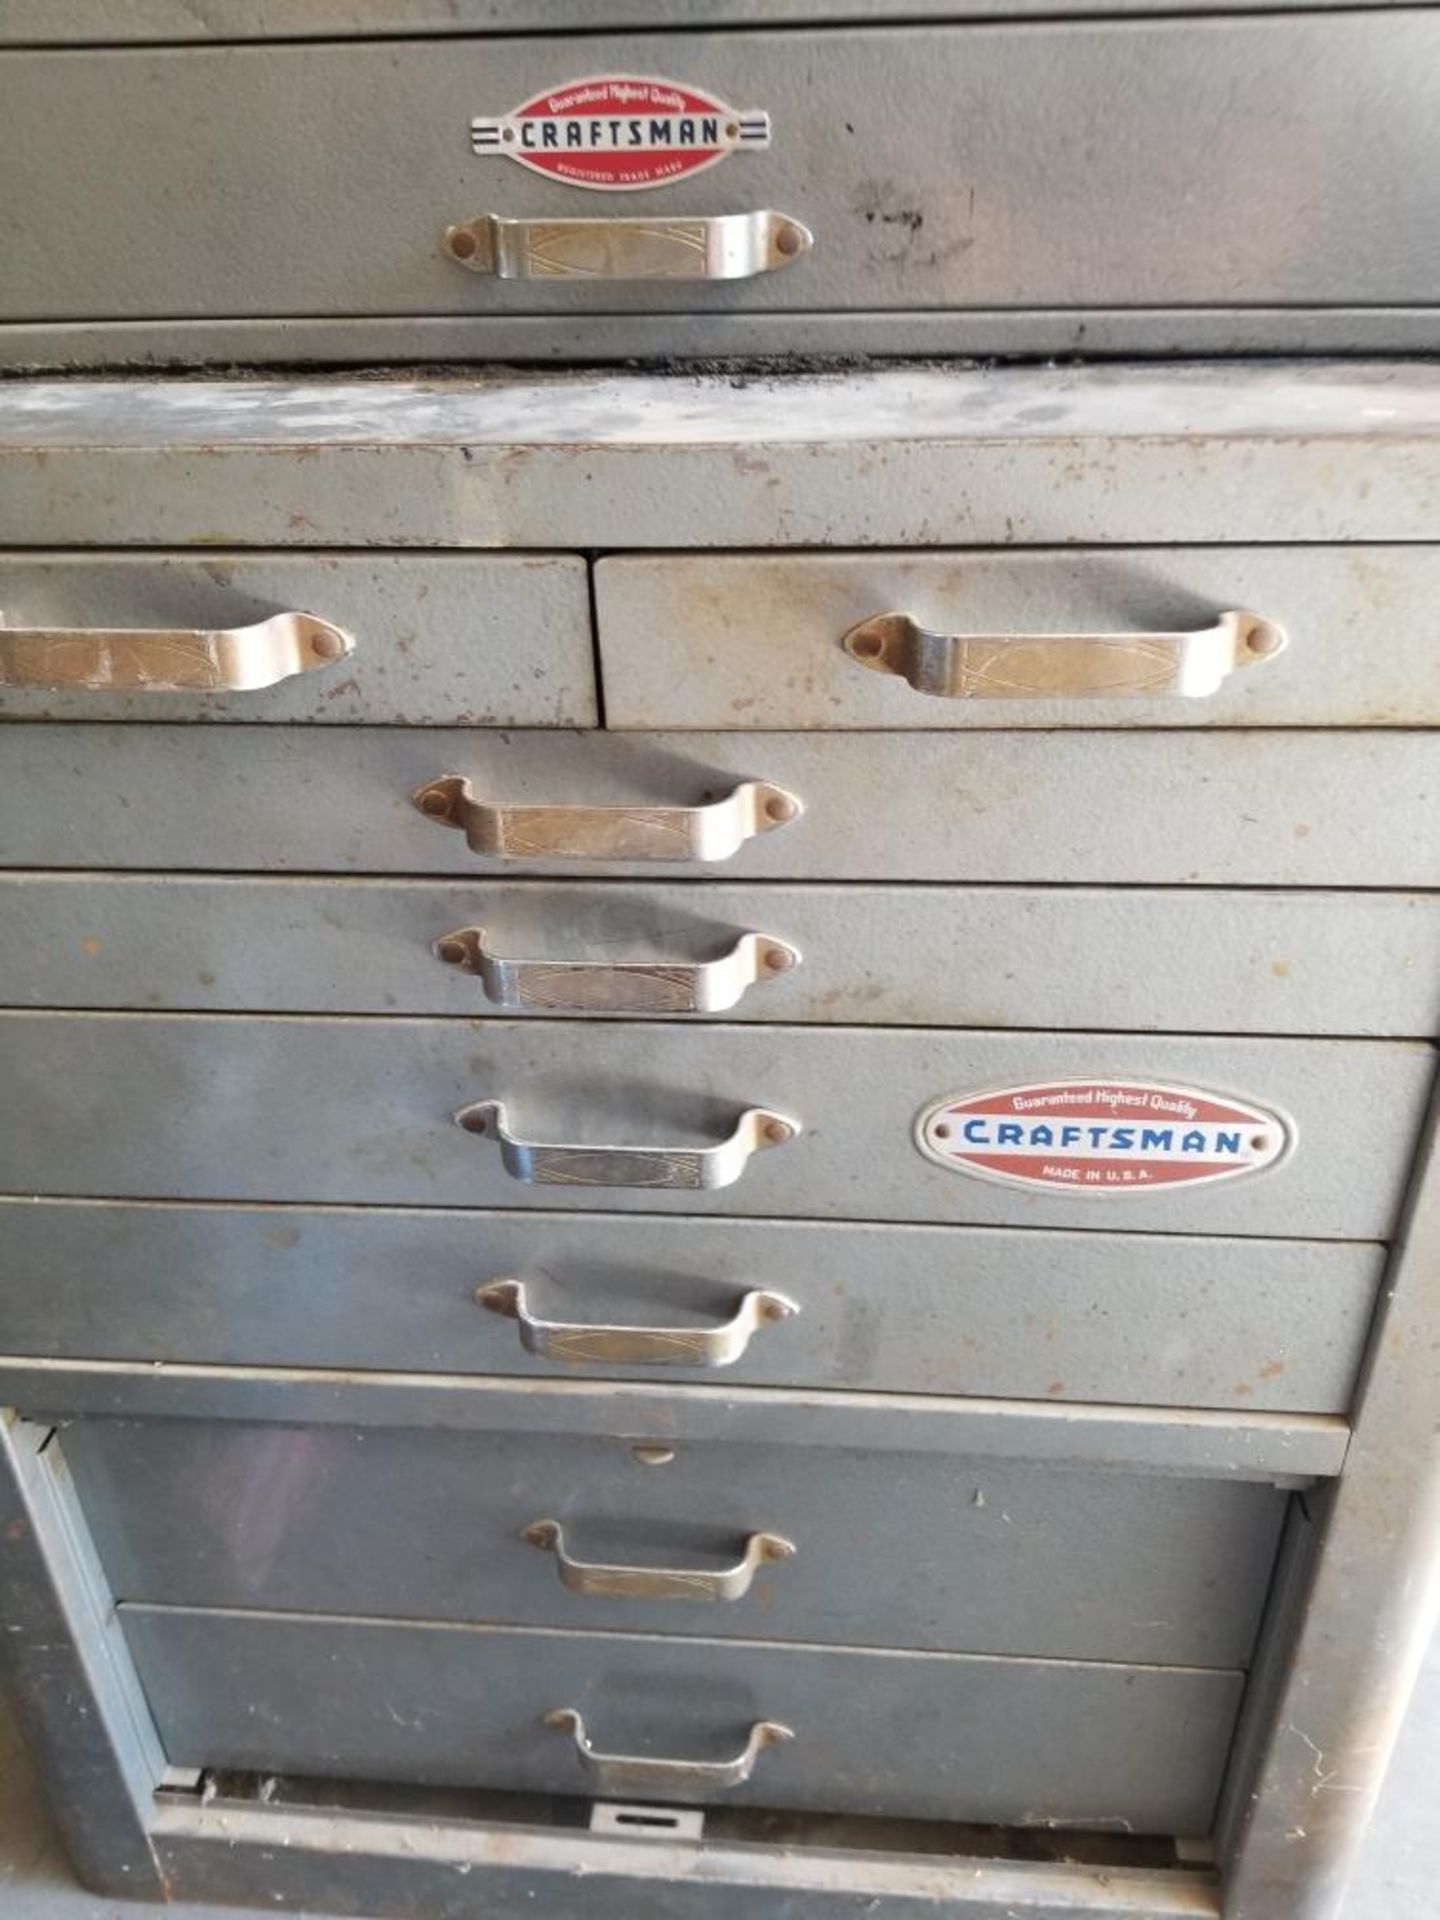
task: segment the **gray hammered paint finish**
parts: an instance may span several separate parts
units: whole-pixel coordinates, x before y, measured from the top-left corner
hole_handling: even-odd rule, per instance
[[[13,1096],[0,1114],[0,1152],[12,1190],[55,1194],[608,1209],[1372,1239],[1392,1231],[1412,1142],[1430,1092],[1433,1049],[1420,1043],[1152,1038],[890,1029],[707,1027],[693,1032],[652,1023],[572,1023],[559,1050],[553,1023],[28,1013],[0,1012],[0,1061]],[[1103,1196],[1018,1191],[933,1165],[911,1140],[918,1113],[941,1098],[1029,1080],[1093,1076],[1148,1078],[1252,1098],[1288,1117],[1297,1145],[1275,1168],[1216,1186]],[[798,1122],[798,1136],[754,1154],[734,1184],[707,1191],[669,1191],[649,1174],[641,1210],[633,1186],[529,1184],[505,1171],[495,1144],[453,1124],[461,1106],[503,1098],[523,1138],[564,1143],[693,1149],[729,1136],[741,1111],[759,1105]],[[134,1101],[145,1090],[146,1126],[133,1125]]]
[[[80,1352],[96,1360],[337,1369],[517,1377],[523,1381],[623,1379],[814,1389],[1341,1414],[1349,1405],[1385,1259],[1376,1244],[1095,1232],[727,1220],[621,1214],[215,1206],[0,1198],[0,1352],[49,1359]],[[515,1323],[480,1308],[477,1291],[505,1277],[522,1276],[534,1312],[581,1326],[619,1323],[672,1331],[720,1325],[757,1284],[788,1298],[799,1312],[756,1331],[741,1357],[724,1369],[542,1360],[521,1348]]]

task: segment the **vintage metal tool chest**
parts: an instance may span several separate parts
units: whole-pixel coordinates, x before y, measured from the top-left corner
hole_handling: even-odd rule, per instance
[[[343,8],[270,0],[191,11],[157,0],[92,17],[0,7],[4,234],[0,499],[0,1643],[80,1871],[107,1893],[375,1914],[881,1920],[1291,1920],[1334,1916],[1436,1601],[1438,1196],[1431,1105],[1440,1007],[1439,374],[1427,360],[1295,359],[1303,349],[1430,346],[1432,14],[1384,7],[1201,20],[929,5],[615,7],[509,4]],[[1283,347],[1292,358],[1090,365],[155,371],[155,362],[834,349],[1070,345],[1092,326],[1113,349]],[[630,146],[593,105],[655,71],[691,88]],[[1246,223],[1221,237],[1188,183],[1223,162]],[[1286,71],[1315,142],[1285,174],[1273,76]],[[539,222],[565,273],[476,275],[527,258]],[[557,286],[583,257],[647,281]],[[714,284],[663,285],[683,244]],[[1344,181],[1313,220],[1317,150]]]

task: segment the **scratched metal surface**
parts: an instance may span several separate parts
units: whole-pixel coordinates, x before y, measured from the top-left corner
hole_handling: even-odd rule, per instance
[[[1224,727],[1433,725],[1440,717],[1440,651],[1432,642],[1432,609],[1440,589],[1440,549],[1420,547],[1250,548],[1232,545],[1204,549],[840,554],[625,555],[600,559],[595,571],[596,612],[609,727],[775,729]],[[1193,699],[1175,692],[1117,697],[945,698],[918,690],[898,673],[875,673],[845,651],[841,639],[860,622],[898,612],[936,635],[994,637],[994,673],[1004,680],[1007,642],[1015,635],[1103,635],[1112,656],[1145,644],[1133,636],[1181,635],[1209,628],[1228,609],[1249,610],[1281,628],[1289,644],[1272,656],[1237,659],[1216,689]]]
[[[0,1110],[0,1180],[10,1193],[638,1211],[1373,1239],[1391,1232],[1434,1072],[1433,1048],[1416,1042],[709,1025],[692,1030],[658,1023],[543,1021],[0,1012],[0,1053],[11,1096]],[[1286,1118],[1294,1148],[1267,1170],[1220,1184],[1109,1194],[1022,1191],[935,1165],[911,1141],[918,1115],[937,1101],[1018,1082],[1089,1076],[1147,1078],[1249,1098]],[[518,1138],[563,1145],[652,1149],[654,1159],[624,1167],[631,1185],[610,1185],[603,1151],[561,1183],[533,1185],[507,1173],[495,1142],[455,1125],[456,1111],[477,1100],[504,1100]],[[794,1119],[796,1137],[751,1153],[734,1184],[696,1191],[684,1154],[727,1137],[751,1107]],[[146,1098],[144,1126],[134,1124],[138,1089]]]
[[[780,131],[772,147],[668,188],[663,213],[690,216],[776,206],[815,228],[817,248],[787,271],[716,286],[611,285],[477,282],[442,255],[444,226],[484,211],[542,219],[574,211],[568,186],[465,151],[468,123],[594,68],[589,38],[363,41],[11,53],[1,68],[0,166],[9,180],[1,312],[8,320],[503,313],[866,312],[919,309],[1308,308],[1373,304],[1433,308],[1440,297],[1440,209],[1424,157],[1434,152],[1427,81],[1440,47],[1440,20],[1430,9],[1235,16],[1218,33],[1207,20],[1061,21],[888,29],[611,36],[604,58],[618,72],[690,75],[738,107],[766,106]],[[172,190],[187,167],[204,177],[203,195]],[[325,103],[323,141],[315,137],[317,99]]]
[[[95,380],[10,382],[0,394],[0,539],[16,545],[152,544],[161,525],[170,544],[611,547],[1431,540],[1440,517],[1440,371],[1433,364],[1275,363],[1261,367],[910,368],[797,378],[515,373],[352,380]]]
[[[142,553],[0,554],[0,610],[6,627],[32,629],[235,628],[290,610],[314,614],[351,634],[355,651],[329,667],[256,691],[148,692],[0,686],[0,717],[88,720],[436,723],[483,726],[591,726],[597,718],[586,568],[580,557],[554,554],[176,554],[163,551]]]
[[[0,874],[0,1006],[168,1011],[440,1014],[513,1017],[617,1016],[755,1022],[1421,1037],[1440,1031],[1440,897],[1432,893],[1287,889],[871,886],[556,880],[405,880],[38,871]],[[798,962],[754,979],[736,1004],[693,1015],[665,983],[728,952],[751,930],[798,953]],[[505,960],[531,963],[534,979],[512,1008],[496,1004],[477,975],[441,957],[457,929],[483,928],[487,948]],[[614,974],[617,963],[645,969],[639,977]]]
[[[1007,17],[1166,12],[1170,0],[609,0],[601,7],[592,0],[270,0],[85,0],[72,0],[60,11],[49,0],[7,0],[0,14],[0,44],[48,44],[203,43],[208,40],[508,33],[529,28],[550,31],[571,27],[592,31],[661,26],[715,27],[813,22],[962,19],[997,14]],[[1307,0],[1309,7],[1391,5],[1401,0]],[[1229,0],[1234,11],[1264,7],[1269,0]]]

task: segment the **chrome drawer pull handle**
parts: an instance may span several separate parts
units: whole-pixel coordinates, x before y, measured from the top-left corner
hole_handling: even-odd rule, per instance
[[[952,699],[1021,699],[1207,697],[1216,693],[1231,672],[1276,657],[1288,644],[1282,627],[1249,611],[1226,611],[1211,628],[1190,632],[1136,634],[950,635],[927,630],[905,613],[887,613],[870,618],[847,631],[841,643],[850,657],[868,668],[904,678],[917,692]]]
[[[793,1730],[773,1721],[757,1721],[751,1726],[744,1750],[731,1761],[713,1762],[598,1753],[592,1745],[580,1712],[568,1707],[554,1710],[543,1716],[545,1725],[572,1734],[579,1763],[598,1783],[604,1793],[659,1790],[722,1789],[741,1785],[750,1778],[762,1751],[794,1739]]]
[[[790,1141],[801,1131],[797,1123],[769,1110],[750,1108],[741,1113],[729,1138],[708,1148],[641,1147],[528,1142],[511,1134],[502,1101],[475,1102],[456,1113],[455,1122],[470,1133],[494,1135],[507,1173],[528,1184],[551,1184],[582,1187],[625,1187],[683,1189],[723,1188],[738,1179],[752,1153]]]
[[[488,947],[485,929],[466,926],[436,941],[434,951],[443,962],[478,975],[489,1002],[508,1010],[539,1008],[584,1012],[669,1014],[722,1011],[738,1004],[748,986],[792,969],[799,962],[799,951],[781,940],[753,933],[741,934],[726,954],[702,963],[547,961],[501,958]]]
[[[114,691],[181,692],[256,691],[297,675],[329,667],[354,651],[354,639],[341,629],[311,614],[284,611],[256,624],[228,630],[113,629],[27,629],[0,627],[0,685],[50,690],[81,689]]]
[[[412,801],[426,817],[464,832],[471,851],[492,857],[514,859],[660,860],[714,862],[730,858],[748,839],[796,819],[803,809],[797,797],[769,783],[745,781],[719,800],[692,807],[596,807],[580,805],[515,806],[478,799],[464,776],[447,775],[417,790]]]
[[[664,1600],[672,1599],[710,1602],[735,1601],[747,1595],[758,1567],[793,1557],[796,1550],[792,1541],[766,1531],[748,1535],[740,1560],[728,1568],[714,1571],[641,1567],[582,1562],[566,1554],[562,1524],[547,1517],[523,1527],[520,1537],[539,1550],[553,1553],[559,1580],[570,1590],[591,1596]]]
[[[451,259],[472,272],[507,280],[667,281],[717,281],[746,279],[787,266],[811,250],[814,236],[803,224],[781,213],[763,210],[715,216],[684,217],[519,219],[487,214],[447,228],[444,245]]]
[[[517,1321],[521,1345],[528,1353],[548,1360],[576,1364],[629,1364],[718,1368],[732,1364],[744,1354],[755,1331],[796,1315],[801,1310],[794,1301],[779,1293],[756,1289],[745,1292],[731,1320],[713,1328],[672,1328],[554,1322],[535,1317],[529,1311],[525,1283],[512,1277],[492,1281],[478,1290],[476,1300],[489,1311]]]

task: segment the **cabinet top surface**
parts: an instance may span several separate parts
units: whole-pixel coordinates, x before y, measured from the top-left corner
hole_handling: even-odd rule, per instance
[[[1252,363],[1042,368],[907,367],[826,373],[737,372],[717,375],[611,372],[490,372],[373,378],[249,379],[118,378],[13,380],[0,391],[0,452],[82,447],[145,448],[186,446],[505,445],[618,447],[834,444],[885,440],[977,443],[1004,440],[1407,439],[1440,435],[1440,365],[1423,363]]]

